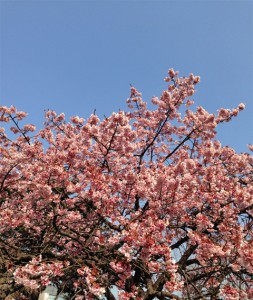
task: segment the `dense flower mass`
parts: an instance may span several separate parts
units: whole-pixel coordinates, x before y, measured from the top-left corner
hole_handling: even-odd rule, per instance
[[[65,121],[65,115],[50,111],[45,113],[45,126],[38,132],[33,124],[20,125],[27,114],[12,107],[0,106],[0,121],[5,125],[10,125],[12,139],[6,135],[7,128],[0,128],[0,299],[12,296],[17,299],[37,299],[39,292],[49,284],[53,284],[70,299],[146,300],[159,299],[204,299],[245,300],[253,298],[253,157],[248,153],[239,154],[229,147],[223,147],[216,137],[217,124],[229,121],[245,108],[241,102],[238,107],[232,110],[221,108],[216,115],[208,113],[202,106],[192,110],[188,109],[195,102],[191,98],[200,79],[192,74],[187,77],[178,77],[178,72],[170,69],[165,80],[169,85],[159,98],[153,96],[152,103],[156,107],[152,110],[148,109],[139,92],[133,87],[127,103],[129,111],[121,111],[101,120],[94,113],[86,120],[77,116],[72,117],[70,122]],[[253,151],[253,146],[249,144],[249,150]]]

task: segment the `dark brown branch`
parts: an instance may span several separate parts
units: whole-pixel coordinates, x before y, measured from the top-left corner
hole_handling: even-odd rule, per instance
[[[177,147],[164,158],[164,162],[176,152],[187,140],[189,140],[192,134],[195,130],[196,129],[192,129],[190,133],[179,143]]]

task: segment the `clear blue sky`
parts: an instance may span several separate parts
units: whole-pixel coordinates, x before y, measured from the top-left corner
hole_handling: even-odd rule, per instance
[[[201,84],[197,86],[198,92],[195,97],[196,104],[201,105],[211,112],[216,112],[219,107],[231,108],[242,102],[246,103],[247,110],[231,123],[222,125],[219,136],[223,144],[232,146],[239,152],[248,150],[245,145],[253,142],[253,1],[179,1],[94,1],[5,1],[1,0],[0,67],[0,105],[14,105],[19,109],[29,112],[29,121],[40,127],[43,121],[44,110],[49,108],[61,112],[65,112],[67,116],[78,115],[86,118],[96,109],[99,116],[108,115],[113,111],[126,108],[125,100],[129,95],[129,86],[130,82],[142,92],[144,99],[149,101],[153,95],[159,96],[166,86],[162,79],[167,75],[167,70],[172,67],[183,75],[187,75],[191,72],[201,76]]]

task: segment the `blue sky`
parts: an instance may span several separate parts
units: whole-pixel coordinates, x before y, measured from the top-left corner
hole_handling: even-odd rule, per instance
[[[78,115],[86,118],[96,109],[98,116],[108,115],[119,109],[126,109],[125,100],[129,95],[130,83],[143,93],[143,98],[149,102],[152,96],[159,96],[166,86],[163,80],[169,68],[179,70],[181,75],[187,75],[191,72],[201,76],[201,83],[197,87],[198,92],[194,98],[197,105],[201,105],[210,112],[216,112],[219,107],[231,108],[242,102],[246,103],[247,109],[231,123],[222,125],[218,130],[220,139],[224,145],[230,145],[239,152],[247,150],[246,143],[253,143],[253,1],[193,1],[189,0],[181,1],[95,1],[8,1],[0,0],[1,19],[0,46],[0,105],[14,105],[19,109],[29,112],[29,122],[42,127],[44,110],[49,108],[61,112],[65,112],[67,116]]]

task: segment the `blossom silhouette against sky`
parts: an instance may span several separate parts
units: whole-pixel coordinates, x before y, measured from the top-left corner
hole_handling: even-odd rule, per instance
[[[224,144],[231,145],[239,151],[246,151],[246,144],[253,142],[252,102],[253,96],[252,84],[253,74],[253,46],[252,1],[18,1],[1,1],[1,50],[0,105],[14,105],[18,108],[29,112],[31,122],[40,127],[43,121],[43,110],[48,109],[55,109],[58,113],[65,112],[67,116],[76,115],[86,118],[95,110],[99,116],[108,115],[113,111],[126,108],[124,101],[129,95],[130,83],[143,93],[144,100],[150,100],[152,96],[159,96],[160,90],[167,87],[161,80],[170,67],[186,75],[192,72],[201,76],[202,81],[195,97],[196,105],[202,105],[209,111],[215,113],[219,107],[235,107],[241,102],[245,103],[247,108],[240,117],[236,119],[230,127],[224,125],[219,134]]]

